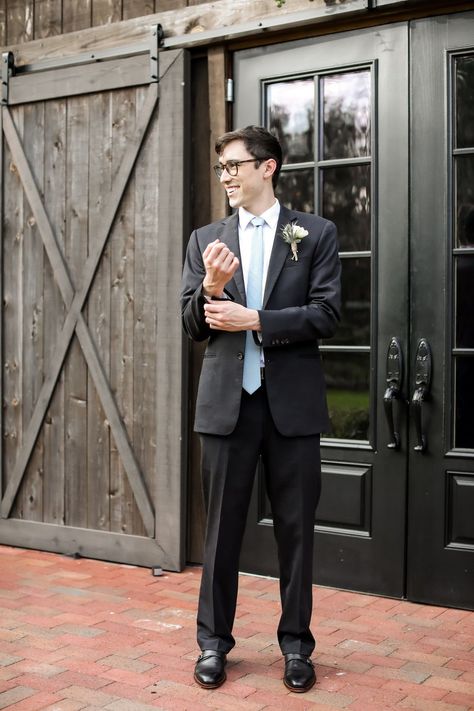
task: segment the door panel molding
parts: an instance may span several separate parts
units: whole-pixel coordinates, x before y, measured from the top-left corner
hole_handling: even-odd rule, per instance
[[[474,472],[460,472],[447,470],[446,474],[447,482],[446,519],[447,523],[446,530],[446,547],[451,548],[459,548],[465,550],[470,550],[474,555],[474,529],[473,522],[474,500]]]

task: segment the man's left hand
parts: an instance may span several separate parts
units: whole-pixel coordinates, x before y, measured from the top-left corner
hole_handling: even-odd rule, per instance
[[[204,305],[206,323],[213,329],[233,332],[237,331],[250,330],[261,331],[259,315],[257,310],[247,308],[230,300],[226,301],[212,301]]]

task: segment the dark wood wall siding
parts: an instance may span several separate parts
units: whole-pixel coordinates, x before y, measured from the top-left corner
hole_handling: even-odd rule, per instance
[[[0,0],[0,45],[9,45],[71,32],[151,14],[200,4],[207,0]]]

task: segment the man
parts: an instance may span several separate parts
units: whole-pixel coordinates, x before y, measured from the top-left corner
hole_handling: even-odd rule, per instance
[[[339,319],[340,266],[334,225],[319,217],[286,209],[277,202],[274,192],[282,162],[281,146],[274,136],[261,127],[252,126],[225,134],[215,143],[219,161],[214,169],[236,214],[192,232],[183,271],[182,310],[184,329],[193,340],[208,340],[198,388],[195,429],[201,436],[203,489],[208,519],[197,623],[200,652],[193,677],[203,688],[216,688],[225,681],[226,656],[235,643],[232,633],[237,597],[239,555],[258,457],[263,459],[268,494],[271,504],[279,558],[282,613],[278,628],[278,640],[285,659],[284,686],[295,692],[310,690],[316,679],[310,656],[316,643],[310,629],[312,602],[312,557],[315,513],[320,491],[320,433],[328,428],[324,384],[317,339],[331,337]]]

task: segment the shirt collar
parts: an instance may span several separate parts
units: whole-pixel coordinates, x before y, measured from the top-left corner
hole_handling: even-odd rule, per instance
[[[276,230],[278,223],[280,208],[280,203],[276,198],[274,204],[263,213],[260,215],[265,221],[270,228]],[[245,230],[250,222],[255,216],[244,208],[240,206],[239,211],[239,226],[241,230]]]

